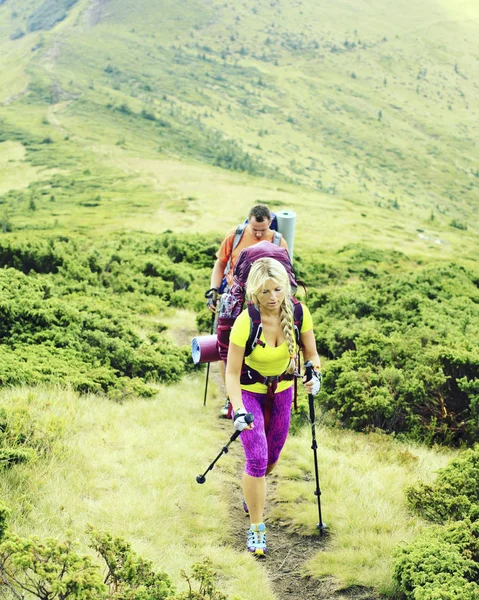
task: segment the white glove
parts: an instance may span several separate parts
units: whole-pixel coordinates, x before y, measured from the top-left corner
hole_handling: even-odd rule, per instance
[[[234,429],[241,432],[242,431],[250,425],[246,422],[245,417],[248,413],[246,411],[243,407],[241,407],[234,411]]]
[[[304,364],[305,370],[304,379],[309,375],[311,375],[310,379],[304,381],[304,384],[311,384],[311,389],[307,392],[313,395],[317,395],[319,393],[321,385],[321,375],[320,371],[315,369],[312,365],[311,360]]]
[[[320,380],[316,374],[314,374],[311,379],[312,383],[311,393],[312,395],[316,395],[319,393],[321,384]]]

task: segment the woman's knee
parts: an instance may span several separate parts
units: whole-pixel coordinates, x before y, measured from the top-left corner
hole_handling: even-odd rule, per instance
[[[252,459],[246,459],[245,473],[252,477],[262,477],[266,475],[268,467],[267,460],[266,458],[256,458]]]

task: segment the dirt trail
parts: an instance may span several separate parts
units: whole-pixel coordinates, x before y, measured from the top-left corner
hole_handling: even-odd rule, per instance
[[[341,590],[332,578],[320,580],[304,575],[303,565],[315,554],[319,551],[326,551],[328,535],[302,536],[288,531],[286,527],[279,522],[270,518],[271,509],[275,504],[275,494],[276,482],[273,473],[268,482],[268,496],[265,517],[267,523],[268,555],[264,560],[260,559],[262,566],[266,571],[278,600],[380,600],[380,596],[370,589],[358,587],[351,588],[347,590]],[[233,547],[239,551],[244,551],[245,547],[247,530],[249,521],[242,508],[242,495],[240,485],[243,467],[242,460],[239,460],[237,484],[232,484],[229,495],[231,522],[239,525],[234,534]],[[223,421],[226,437],[230,431],[229,423]],[[312,488],[312,498],[314,492]]]
[[[83,23],[91,28],[98,24],[101,20],[105,13],[105,9],[109,2],[109,0],[92,0],[89,6],[86,10],[83,15]]]

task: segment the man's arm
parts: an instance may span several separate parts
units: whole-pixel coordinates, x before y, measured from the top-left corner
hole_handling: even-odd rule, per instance
[[[224,272],[227,262],[223,262],[218,258],[215,263],[212,271],[210,287],[213,288],[219,288],[221,285],[224,276]]]

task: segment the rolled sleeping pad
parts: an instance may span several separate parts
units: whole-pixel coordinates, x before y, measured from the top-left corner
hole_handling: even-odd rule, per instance
[[[278,230],[283,236],[288,245],[288,250],[292,262],[293,256],[294,239],[296,216],[296,212],[289,210],[283,210],[276,213],[277,220],[278,226]]]
[[[217,334],[200,336],[199,336],[192,339],[192,356],[194,364],[215,362],[221,360],[217,346]]]

